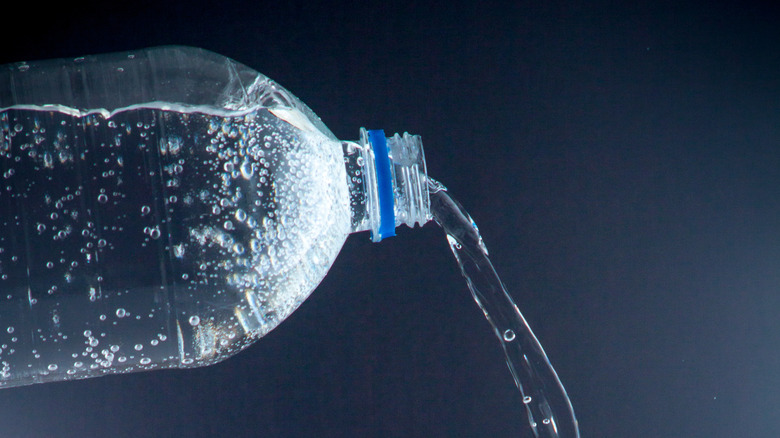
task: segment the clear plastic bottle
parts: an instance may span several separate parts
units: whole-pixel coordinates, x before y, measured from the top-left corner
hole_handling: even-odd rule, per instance
[[[274,328],[301,304],[326,274],[349,233],[370,230],[377,241],[403,223],[412,226],[430,221],[424,157],[419,137],[406,134],[385,138],[381,132],[362,130],[359,142],[340,142],[303,103],[270,79],[228,58],[199,49],[173,46],[116,54],[0,66],[0,388],[153,369],[206,366],[233,355]]]

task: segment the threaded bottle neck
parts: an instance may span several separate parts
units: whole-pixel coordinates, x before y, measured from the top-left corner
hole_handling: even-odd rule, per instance
[[[383,131],[371,131],[361,128],[361,139],[357,142],[342,142],[349,186],[352,215],[352,232],[371,230],[372,240],[377,242],[386,237],[394,235],[394,228],[403,224],[413,228],[417,224],[422,225],[431,220],[430,203],[427,187],[427,175],[421,137],[407,133],[385,137]]]

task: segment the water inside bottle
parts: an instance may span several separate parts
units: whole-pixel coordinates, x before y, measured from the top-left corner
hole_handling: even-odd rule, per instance
[[[579,438],[578,425],[571,402],[558,376],[541,345],[497,274],[489,258],[487,249],[473,219],[439,182],[429,178],[429,190],[433,217],[446,233],[448,242],[475,301],[484,313],[503,349],[508,367],[516,385],[522,394],[529,425],[535,437],[552,438]]]
[[[85,111],[59,106],[5,108],[0,114],[0,387],[162,368],[203,366],[224,359],[274,328],[307,297],[329,268],[349,232],[349,211],[341,144],[302,124],[304,118],[259,107],[228,112],[206,107],[186,107],[157,103],[111,111],[99,109]]]

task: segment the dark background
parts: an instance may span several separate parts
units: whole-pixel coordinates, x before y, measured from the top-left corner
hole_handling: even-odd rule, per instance
[[[270,2],[138,1],[134,2],[22,2],[3,13],[1,62],[75,56],[169,44],[195,45],[229,56],[277,80],[309,105],[340,139],[356,139],[360,126],[420,134],[424,139],[429,173],[447,185],[478,222],[497,269],[541,341],[570,394],[585,437],[780,437],[780,16],[770,7],[748,2],[653,2],[651,7],[615,3],[526,1],[486,2],[358,2],[336,6],[308,1]],[[306,303],[276,330],[239,355],[213,367],[187,371],[162,371],[2,390],[0,394],[0,437],[504,437],[531,436],[498,344],[468,292],[440,230],[432,223],[419,230],[400,229],[398,237],[372,245],[367,234],[352,236],[325,280]]]

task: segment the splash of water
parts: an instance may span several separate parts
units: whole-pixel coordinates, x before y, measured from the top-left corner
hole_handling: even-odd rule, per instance
[[[531,430],[536,438],[579,438],[578,425],[571,402],[557,374],[538,340],[500,279],[488,257],[488,251],[473,220],[461,205],[450,195],[442,184],[429,178],[429,192],[433,217],[446,233],[449,244],[475,300],[491,325],[505,353],[507,365],[516,384],[522,395]]]

